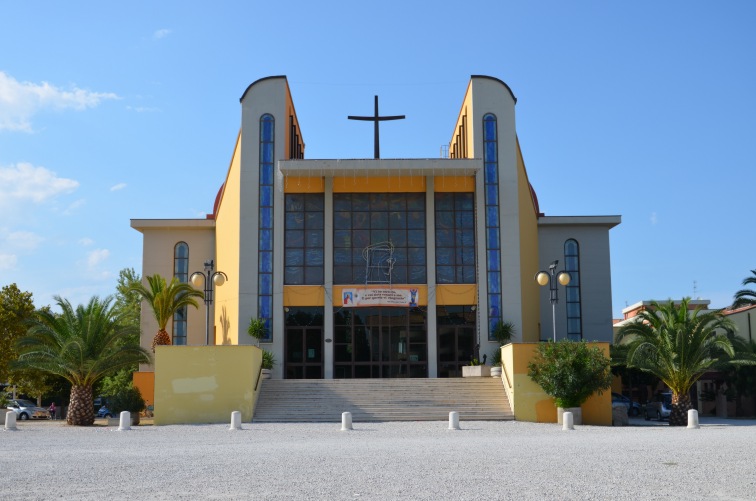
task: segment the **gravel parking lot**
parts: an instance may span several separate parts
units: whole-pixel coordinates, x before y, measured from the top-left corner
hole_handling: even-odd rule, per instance
[[[563,431],[559,425],[518,422],[461,422],[462,431],[448,430],[448,422],[354,423],[354,431],[340,432],[340,424],[243,424],[243,430],[229,431],[227,425],[139,426],[125,432],[101,423],[92,427],[70,427],[59,421],[19,422],[17,431],[0,431],[0,497],[20,499],[261,499],[502,499],[525,500],[610,499],[756,499],[756,421],[716,420],[703,418],[700,430],[655,425],[618,427],[577,426],[574,431]]]

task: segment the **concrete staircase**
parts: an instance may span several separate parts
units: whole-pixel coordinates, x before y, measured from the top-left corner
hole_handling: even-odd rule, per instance
[[[255,409],[254,422],[340,422],[342,412],[351,412],[353,422],[388,421],[448,421],[450,411],[458,411],[460,420],[514,420],[513,415],[501,380],[497,378],[476,378],[426,379],[349,379],[327,380],[263,380],[260,395]]]

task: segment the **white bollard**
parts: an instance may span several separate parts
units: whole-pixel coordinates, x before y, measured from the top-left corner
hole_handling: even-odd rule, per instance
[[[353,429],[352,424],[352,416],[350,412],[343,412],[342,415],[342,424],[341,431],[348,431]]]
[[[687,429],[699,429],[700,427],[699,420],[698,411],[694,409],[688,409],[688,422]]]
[[[448,429],[451,430],[458,430],[460,429],[459,422],[459,413],[455,411],[453,411],[449,413],[449,425]]]
[[[562,417],[563,425],[563,430],[574,430],[573,412],[564,412]]]
[[[15,412],[9,409],[5,416],[5,430],[17,430],[16,422],[17,416]]]
[[[120,414],[120,419],[119,426],[118,430],[121,431],[130,430],[131,421],[130,412],[126,411],[122,411]]]
[[[239,411],[233,411],[231,414],[231,421],[229,430],[241,430],[241,412]]]

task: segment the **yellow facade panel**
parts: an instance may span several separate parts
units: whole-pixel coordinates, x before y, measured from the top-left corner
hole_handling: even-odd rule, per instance
[[[446,285],[436,285],[436,304],[445,306],[448,305],[473,305],[477,304],[477,284],[446,284]]]
[[[373,177],[365,176],[355,172],[355,176],[339,177],[334,177],[333,182],[333,193],[385,193],[426,192],[426,179],[422,176],[395,176]]]
[[[434,179],[434,192],[475,192],[475,177],[471,176],[436,176]]]
[[[287,176],[284,180],[284,193],[321,193],[325,191],[325,181],[323,177],[291,176]]]
[[[283,305],[287,307],[290,306],[319,306],[321,307],[325,305],[325,289],[321,286],[284,286],[283,299]]]

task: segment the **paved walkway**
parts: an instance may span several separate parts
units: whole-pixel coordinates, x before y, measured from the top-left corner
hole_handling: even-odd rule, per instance
[[[614,427],[577,426],[574,431],[562,431],[559,425],[516,422],[461,422],[462,431],[449,431],[447,422],[354,423],[354,432],[341,432],[339,423],[315,424],[244,424],[241,431],[228,431],[228,425],[170,426],[138,426],[127,432],[103,425],[81,428],[54,421],[18,423],[18,431],[0,431],[0,492],[17,499],[133,500],[138,499],[376,499],[427,499],[438,500],[503,499],[522,500],[617,499],[640,500],[753,499],[756,495],[756,420],[721,420],[703,417],[701,430],[691,430],[640,420],[640,426]]]

